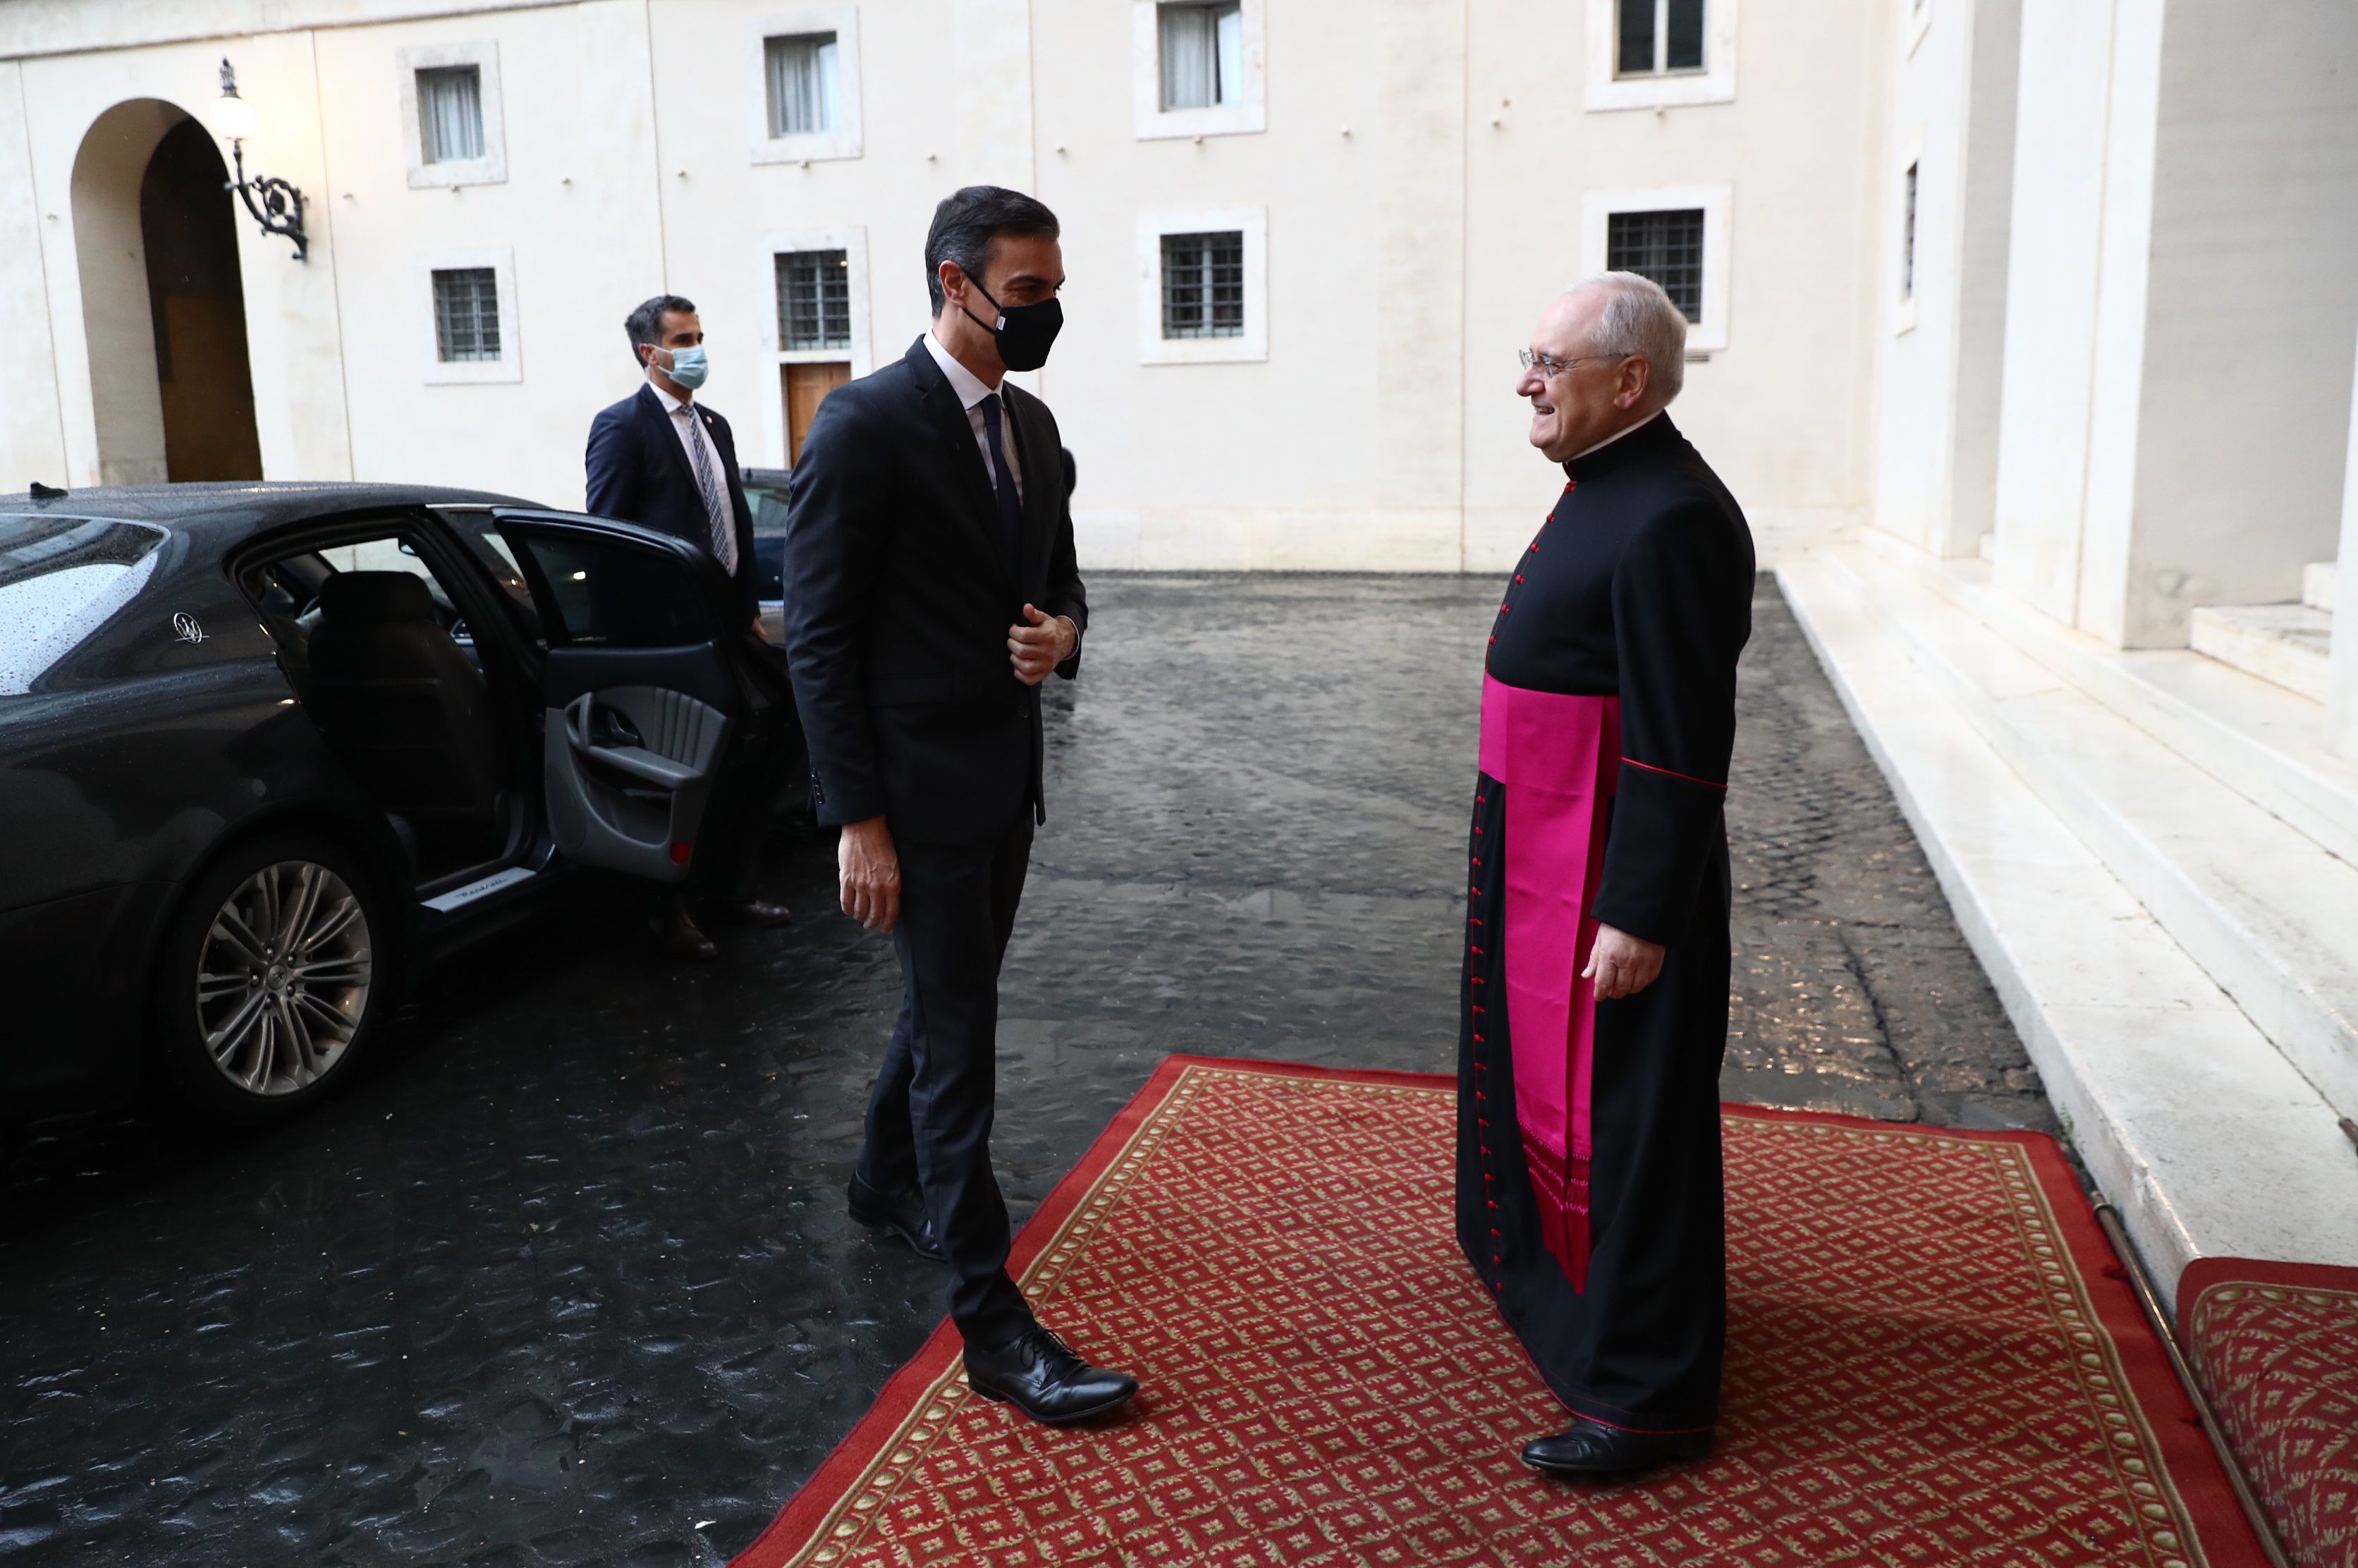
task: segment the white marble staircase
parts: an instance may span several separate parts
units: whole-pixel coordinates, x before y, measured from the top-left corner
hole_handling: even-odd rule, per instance
[[[2190,1258],[2219,1253],[2358,1265],[2358,1155],[2339,1120],[2358,1116],[2358,768],[2326,749],[2322,707],[2274,683],[2196,653],[2120,653],[2057,625],[1990,585],[1985,562],[1935,561],[1876,535],[1789,560],[1779,571],[1788,597],[1912,823],[2085,1161],[2166,1288]]]
[[[2197,652],[2319,702],[2326,699],[2336,563],[2311,563],[2304,569],[2302,599],[2297,603],[2200,607],[2192,612],[2190,645]]]

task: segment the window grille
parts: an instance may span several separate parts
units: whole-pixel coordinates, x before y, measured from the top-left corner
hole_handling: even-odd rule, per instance
[[[1618,212],[1609,214],[1606,252],[1607,269],[1635,272],[1660,285],[1692,324],[1702,319],[1704,213],[1702,209]]]
[[[1240,0],[1215,0],[1208,4],[1182,0],[1168,0],[1158,7],[1162,105],[1165,111],[1215,107],[1238,102],[1242,97],[1242,10]]]
[[[846,349],[851,344],[848,279],[848,254],[843,250],[779,253],[774,259],[780,346],[788,350]]]
[[[416,99],[424,163],[427,165],[481,160],[485,155],[480,67],[472,65],[420,70],[416,73]]]
[[[492,268],[435,269],[432,282],[438,357],[444,362],[496,362],[503,358],[496,276]]]
[[[1244,334],[1243,238],[1241,232],[1228,232],[1163,235],[1163,336],[1166,339],[1240,337]]]
[[[840,124],[838,35],[828,32],[771,38],[765,40],[766,73],[770,134],[773,138],[834,131]]]
[[[1914,291],[1919,176],[1919,165],[1911,163],[1904,173],[1904,201],[1902,273],[1900,297],[1903,301],[1912,299]]]
[[[1704,68],[1704,0],[1616,0],[1617,27],[1617,74],[1625,77],[1703,71]]]

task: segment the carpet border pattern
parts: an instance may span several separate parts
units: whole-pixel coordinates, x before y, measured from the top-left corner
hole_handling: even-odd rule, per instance
[[[2124,1494],[2142,1497],[2141,1543],[2151,1568],[2230,1568],[2262,1562],[2257,1546],[2128,1281],[2060,1148],[2044,1133],[1931,1128],[1839,1115],[1723,1104],[1724,1117],[1805,1125],[1826,1133],[2011,1145],[2017,1158],[1998,1162],[2028,1255],[2037,1260],[2056,1325],[2080,1346],[2077,1373],[2092,1407],[2104,1411]],[[971,1395],[964,1378],[957,1332],[946,1319],[881,1391],[875,1404],[763,1532],[730,1562],[730,1568],[830,1568],[860,1547],[862,1536]],[[1129,1180],[1140,1173],[1182,1108],[1214,1074],[1310,1078],[1331,1084],[1455,1094],[1455,1076],[1373,1070],[1346,1071],[1256,1060],[1171,1054],[1018,1233],[1009,1269],[1033,1301],[1046,1299],[1110,1214]],[[2107,1390],[2107,1382],[2127,1390],[2126,1400]]]

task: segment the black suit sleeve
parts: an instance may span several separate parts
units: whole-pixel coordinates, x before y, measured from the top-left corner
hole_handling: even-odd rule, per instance
[[[785,654],[812,766],[819,821],[838,826],[882,816],[887,808],[866,690],[867,637],[893,503],[885,438],[855,414],[856,400],[839,390],[820,404],[792,473],[784,554]]]
[[[586,480],[585,511],[590,514],[632,521],[642,518],[642,457],[626,403],[601,411],[592,422],[585,460]]]
[[[1726,519],[1699,502],[1658,516],[1635,536],[1614,572],[1612,601],[1618,665],[1622,755],[1601,883],[1592,912],[1598,920],[1647,941],[1668,946],[1678,941],[1695,901],[1709,856],[1717,843],[1734,738],[1736,660],[1748,630],[1748,601],[1732,585],[1739,566],[1729,557]]]

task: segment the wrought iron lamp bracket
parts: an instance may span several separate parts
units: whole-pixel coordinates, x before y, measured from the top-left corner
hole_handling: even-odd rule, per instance
[[[295,247],[295,260],[308,260],[308,237],[304,227],[305,198],[293,183],[278,177],[246,177],[243,163],[243,133],[253,128],[253,112],[238,92],[233,65],[224,58],[220,67],[222,103],[221,127],[231,142],[236,178],[223,188],[235,192],[265,236],[276,234],[287,238]],[[237,112],[234,119],[227,118],[232,108]]]
[[[305,199],[297,187],[281,177],[258,177],[249,179],[243,169],[242,142],[233,141],[233,154],[238,178],[226,188],[235,191],[265,235],[276,234],[288,238],[295,246],[295,259],[301,261],[308,259],[308,239],[304,225]]]

